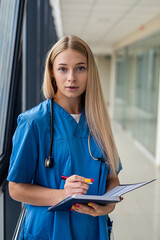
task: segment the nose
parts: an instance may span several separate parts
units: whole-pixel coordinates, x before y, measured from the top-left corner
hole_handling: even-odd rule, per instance
[[[72,82],[76,81],[75,73],[74,70],[70,70],[68,73],[68,81]]]

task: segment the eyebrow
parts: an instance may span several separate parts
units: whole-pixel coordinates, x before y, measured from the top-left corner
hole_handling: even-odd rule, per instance
[[[84,62],[80,62],[75,65],[88,64]]]
[[[88,63],[82,62],[78,62],[80,63],[76,63],[76,65],[82,65],[83,63],[83,65]],[[66,66],[68,65],[64,63],[60,63],[57,65],[61,65]]]

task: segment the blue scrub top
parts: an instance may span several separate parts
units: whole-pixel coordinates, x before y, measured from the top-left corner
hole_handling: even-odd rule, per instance
[[[105,193],[107,174],[109,174],[109,168],[107,164],[103,162],[94,160],[90,156],[88,148],[88,141],[89,129],[85,117],[84,108],[82,111],[79,123],[77,123],[71,115],[55,102],[53,103],[54,123],[54,136],[52,154],[54,161],[54,168],[45,168],[44,163],[49,154],[50,138],[50,100],[46,100],[34,108],[22,114],[18,118],[18,126],[13,137],[13,149],[10,161],[10,165],[8,177],[8,181],[19,183],[32,183],[49,188],[56,189],[64,189],[65,180],[61,180],[61,175],[69,176],[76,174],[88,178],[93,178],[94,182],[89,188],[87,194],[102,195]],[[21,231],[20,239],[53,240],[61,239],[70,240],[108,240],[108,228],[107,224],[108,216],[93,217],[89,215],[78,213],[73,211],[47,212],[48,207],[39,207],[26,204],[27,212]],[[90,144],[92,155],[96,158],[102,157],[102,153],[98,146],[91,136]],[[121,162],[119,168],[121,171]]]

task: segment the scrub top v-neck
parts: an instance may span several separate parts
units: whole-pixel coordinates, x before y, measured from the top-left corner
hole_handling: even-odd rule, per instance
[[[93,160],[89,154],[88,145],[88,141],[89,129],[86,121],[84,109],[82,110],[79,123],[66,111],[61,106],[54,102],[53,106],[54,122],[54,135],[52,153],[54,160],[54,164],[53,168],[45,168],[44,162],[49,153],[50,137],[50,100],[46,100],[34,108],[22,114],[18,117],[18,125],[13,138],[13,149],[11,157],[8,177],[8,181],[20,183],[28,183],[35,184],[49,188],[56,189],[63,189],[65,181],[61,179],[61,175],[69,176],[76,174],[88,178],[94,178],[94,184],[90,185],[87,194],[101,195],[105,193],[106,180],[109,173],[109,168],[107,164],[103,162]],[[94,217],[72,211],[52,212],[47,211],[48,207],[39,207],[26,204],[27,211],[19,239],[54,240],[60,239],[73,240],[108,240],[107,220],[108,216],[104,216]],[[90,143],[92,154],[95,158],[102,157],[102,153],[94,139],[91,136]],[[121,163],[119,169],[121,171]]]

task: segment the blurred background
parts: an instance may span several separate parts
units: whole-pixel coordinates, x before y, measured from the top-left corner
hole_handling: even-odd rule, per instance
[[[109,113],[117,146],[124,170],[119,173],[120,183],[133,183],[146,181],[154,178],[158,179],[149,185],[127,194],[122,202],[118,204],[115,210],[111,215],[113,222],[113,230],[114,240],[160,240],[160,186],[159,182],[160,168],[160,63],[160,0],[154,0],[38,0],[0,0],[0,240],[16,239],[16,231],[20,223],[19,219],[21,215],[22,205],[12,200],[8,194],[8,185],[6,179],[12,146],[12,136],[16,126],[16,121],[18,114],[36,105],[43,100],[41,88],[43,77],[44,65],[46,53],[57,40],[66,35],[70,34],[78,36],[87,42],[93,51],[99,72],[106,103]]]

